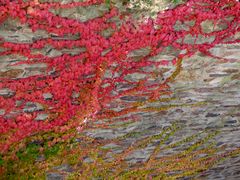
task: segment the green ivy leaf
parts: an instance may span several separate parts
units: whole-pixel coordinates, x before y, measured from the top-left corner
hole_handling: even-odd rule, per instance
[[[109,9],[111,5],[111,0],[105,0],[105,2],[108,7]]]
[[[180,0],[173,0],[173,3],[176,4],[180,3],[182,1]]]
[[[2,166],[4,162],[4,161],[2,157],[2,155],[0,155],[0,166]]]

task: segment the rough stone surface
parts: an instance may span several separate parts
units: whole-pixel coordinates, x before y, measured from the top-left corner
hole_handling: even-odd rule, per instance
[[[40,115],[39,113],[35,119],[36,120],[41,120],[39,121],[44,120],[45,120],[50,116],[48,114],[42,113]]]
[[[23,110],[25,112],[30,113],[35,111],[39,111],[43,110],[43,106],[40,104],[39,103],[27,102]]]
[[[53,12],[57,15],[59,15],[63,17],[72,18],[79,20],[83,22],[96,18],[101,16],[108,11],[108,6],[107,8],[106,4],[100,4],[102,5],[93,6],[83,7],[79,7],[68,9],[63,9],[53,10]]]
[[[64,180],[64,176],[58,173],[56,173],[50,172],[52,173],[47,173],[46,178],[48,180]]]
[[[14,92],[12,90],[8,89],[4,88],[6,89],[0,89],[0,96],[7,98],[10,97],[14,96]]]
[[[172,123],[177,122],[182,128],[167,141],[163,145],[163,147],[183,139],[184,138],[201,132],[197,140],[205,136],[204,132],[217,130],[221,133],[215,137],[213,141],[219,146],[225,146],[233,148],[240,148],[240,115],[239,111],[240,107],[240,44],[224,45],[220,44],[210,49],[210,53],[218,58],[209,57],[198,52],[192,57],[183,59],[181,72],[170,85],[172,94],[163,97],[169,98],[169,101],[162,102],[162,101],[146,103],[145,107],[160,108],[152,112],[141,111],[125,115],[114,119],[117,122],[113,125],[123,125],[117,128],[111,128],[86,129],[84,132],[86,135],[99,140],[109,140],[126,136],[120,144],[109,143],[101,148],[112,149],[112,152],[108,154],[110,160],[114,154],[122,153],[127,147],[143,138],[155,135],[170,127]],[[26,26],[21,24],[17,21],[9,19],[0,26],[0,35],[5,41],[19,43],[31,43],[38,39],[42,39],[50,37],[54,39],[78,39],[81,35],[60,37],[51,35],[44,31],[39,31],[33,32]],[[40,63],[32,65],[25,64],[21,65],[13,66],[14,63],[20,62],[26,60],[23,56],[0,56],[0,77],[17,78],[24,78],[45,73],[47,66]],[[222,162],[220,162],[210,169],[202,173],[195,178],[206,179],[240,179],[240,157],[233,157]],[[145,78],[149,78],[149,84],[153,81],[162,81],[171,75],[175,69],[174,65],[170,64],[165,66],[153,67],[145,67],[142,71],[147,72],[152,71],[156,71],[156,77],[152,79],[143,73],[131,73],[124,78],[131,83],[116,83],[116,93],[133,88],[135,85],[130,82],[137,82]],[[82,8],[75,8],[70,10],[64,9],[60,9],[54,13],[63,17],[77,19],[83,22],[98,17],[109,10],[105,5]],[[153,150],[160,142],[157,141],[144,148],[136,150],[127,156],[125,160],[130,163],[146,162]],[[57,50],[47,46],[40,50],[32,51],[33,54],[41,53],[50,57],[61,56],[64,52],[73,55],[86,51],[84,47],[76,49],[67,49]],[[116,101],[109,104],[111,110],[119,111],[125,108],[126,104],[130,102],[142,102],[146,101],[147,97],[129,96],[123,96]],[[169,46],[164,49],[163,52],[149,59],[156,62],[166,60],[170,62],[180,54],[186,53],[184,50],[180,51]],[[178,41],[188,44],[195,44],[212,43],[216,37],[212,36],[205,38],[202,36],[194,37],[189,34],[185,38]],[[225,24],[220,21],[214,28],[212,22],[207,20],[201,24],[201,28],[205,34],[220,30],[225,29]],[[158,158],[173,154],[183,150],[194,142],[189,142],[180,146],[160,152],[157,156]],[[137,60],[142,57],[146,56],[151,52],[149,47],[129,52],[128,57]],[[41,104],[33,102],[27,102],[22,111],[28,113],[45,110]],[[175,31],[188,30],[195,22],[177,22],[174,27]],[[59,180],[64,179],[64,175],[58,172],[46,172],[46,179],[51,180]],[[7,98],[14,96],[16,94],[9,89],[0,89],[0,96]],[[72,172],[72,168],[67,164],[52,168],[56,171]],[[19,111],[12,111],[4,116],[10,120],[20,113]],[[42,112],[37,115],[36,120],[47,120],[48,114]],[[119,76],[119,74],[112,74],[110,69],[103,78],[114,78]],[[55,97],[50,93],[44,93],[42,98],[46,100],[51,100]],[[103,37],[108,37],[112,35],[111,28],[102,32]],[[94,161],[89,157],[86,157],[83,162],[90,163]],[[79,94],[73,93],[71,98],[75,99],[79,97]],[[240,39],[240,33],[236,33],[235,37],[229,38]],[[131,123],[121,122],[121,119],[128,119]],[[165,107],[170,105],[173,107],[162,110],[161,107]],[[0,108],[0,114],[5,114],[5,110]],[[16,102],[16,106],[20,106],[24,102]],[[120,23],[118,18],[110,20]],[[72,0],[60,1],[65,4]],[[108,49],[101,54],[108,53]],[[0,52],[5,50],[0,47]],[[42,2],[48,2],[45,0],[39,0]],[[40,156],[39,161],[44,160]],[[165,4],[164,9],[169,7]],[[206,155],[202,154],[199,156],[203,157]],[[116,2],[117,6],[122,6]]]
[[[240,86],[239,75],[239,68],[240,62],[238,53],[239,51],[239,44],[232,45],[217,45],[209,51],[214,55],[223,59],[217,59],[206,56],[198,52],[190,58],[183,59],[182,68],[180,73],[170,85],[173,93],[170,97],[174,99],[167,102],[149,103],[145,107],[159,107],[171,104],[176,106],[168,110],[148,113],[140,112],[123,116],[128,117],[130,121],[133,116],[137,116],[138,121],[129,125],[124,128],[119,128],[114,130],[108,129],[86,130],[86,134],[97,139],[109,139],[124,136],[131,132],[133,135],[125,138],[120,147],[113,144],[107,145],[111,148],[116,149],[113,154],[123,151],[127,147],[140,138],[146,137],[161,132],[163,128],[170,127],[172,123],[177,122],[181,124],[183,128],[165,143],[165,145],[170,144],[189,136],[208,130],[212,131],[219,130],[221,133],[213,139],[218,146],[227,146],[233,148],[238,148],[240,141],[239,132],[240,134],[240,117],[239,113],[240,103],[240,95],[239,90]],[[239,162],[233,158],[223,162],[221,162],[205,173],[199,175],[200,178],[209,179],[225,179],[229,177],[236,179],[240,176],[237,169]],[[151,154],[157,143],[150,145],[146,148],[137,150],[128,155],[125,160],[130,163],[145,162]],[[160,152],[157,156],[158,158],[173,154],[183,150],[195,142],[191,142],[178,147]],[[127,101],[136,102],[140,100],[132,97],[124,97],[119,101]],[[205,134],[203,133],[198,139],[203,138]],[[109,153],[109,160],[111,160],[112,155]],[[198,156],[204,157],[206,155],[203,154]],[[193,104],[201,103],[195,106]],[[234,162],[232,166],[230,162]]]

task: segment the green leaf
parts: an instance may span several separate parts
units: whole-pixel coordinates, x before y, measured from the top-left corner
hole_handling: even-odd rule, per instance
[[[2,155],[0,155],[0,166],[2,166],[4,162],[4,161],[2,157]]]
[[[105,2],[108,7],[109,9],[111,5],[111,0],[105,0]]]
[[[46,158],[50,158],[48,157],[55,155],[59,152],[60,148],[60,144],[57,144],[49,148],[45,149],[44,154]]]
[[[173,3],[176,4],[180,3],[182,1],[180,0],[173,0]]]
[[[26,148],[26,149],[18,151],[16,154],[19,159],[23,161],[31,161],[36,159],[39,154],[39,145],[35,144],[29,144]]]

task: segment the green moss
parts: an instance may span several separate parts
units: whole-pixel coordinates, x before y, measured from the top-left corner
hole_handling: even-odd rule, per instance
[[[131,138],[135,137],[136,138],[141,136],[142,133],[143,135],[143,131],[141,132],[130,132],[123,136],[119,137],[119,140],[122,140],[127,138]]]
[[[197,133],[199,134],[195,134],[191,136],[189,136],[180,141],[177,142],[173,144],[171,144],[164,149],[170,148],[173,148],[181,145],[185,143],[191,142],[192,141],[200,135],[202,133]]]
[[[10,179],[8,180],[14,179],[15,176],[16,178],[15,174],[16,176],[16,172],[14,170],[14,161],[12,160],[8,160],[10,161],[6,162],[6,167],[7,171],[6,172],[8,173],[4,174],[3,178]]]
[[[216,136],[216,135],[220,132],[217,131],[213,132],[209,134],[205,137],[199,141],[195,143],[191,146],[189,148],[188,147],[186,151],[184,151],[184,153],[191,152],[195,150],[202,145],[206,143],[211,139]]]
[[[1,167],[4,163],[4,161],[2,155],[0,155],[0,165]]]
[[[26,149],[23,149],[17,152],[16,154],[20,161],[30,162],[34,161],[37,157],[38,155],[39,157],[39,148],[40,146],[36,144],[30,144],[28,145],[27,145]]]
[[[45,152],[44,150],[44,154],[46,158],[47,159],[52,156],[56,155],[60,150],[60,144],[55,144],[54,146],[50,147],[46,147]]]
[[[78,163],[79,161],[79,154],[74,154],[69,157],[68,158],[68,162],[70,165],[74,165]]]
[[[149,169],[145,169],[147,170],[136,170],[126,171],[121,174],[120,175],[120,179],[136,178],[141,179],[146,179],[147,175],[151,173],[153,171]]]
[[[19,161],[13,161],[9,160],[4,166],[7,172],[4,176],[5,179],[16,179],[16,177],[21,177],[23,179],[44,179],[44,172],[48,169],[64,161],[73,166],[80,169],[80,171],[69,174],[67,179],[89,179],[93,178],[100,179],[113,179],[117,177],[120,179],[145,179],[151,177],[152,174],[154,179],[176,179],[180,177],[191,176],[212,166],[219,161],[232,155],[239,154],[239,150],[231,154],[229,153],[219,156],[215,155],[219,150],[215,148],[215,144],[211,142],[218,132],[203,131],[183,139],[170,145],[166,144],[166,143],[171,136],[174,136],[175,132],[182,128],[176,123],[171,126],[154,135],[141,139],[130,146],[122,153],[113,156],[113,161],[109,162],[105,162],[105,158],[110,149],[102,149],[101,147],[111,142],[103,142],[99,144],[94,143],[93,139],[84,138],[84,136],[77,136],[78,138],[82,137],[82,143],[76,142],[76,136],[68,141],[55,144],[50,147],[47,146],[47,142],[45,142],[43,153],[47,159],[39,164],[34,161],[39,153],[40,146],[29,142],[26,148],[21,149],[17,154]],[[123,159],[130,153],[138,149],[144,148],[151,143],[154,143],[156,140],[160,142],[153,151],[148,161],[136,166],[129,166]],[[156,158],[160,151],[186,144],[185,146],[183,150],[171,156],[160,159]],[[117,142],[126,138],[137,137],[141,136],[145,133],[139,132],[131,132],[120,138],[115,139],[112,143]],[[79,167],[77,167],[81,159],[86,156],[88,156],[95,161],[92,163],[84,163]],[[168,175],[169,170],[182,171],[178,174]],[[201,158],[197,156],[203,153],[208,155]],[[187,144],[189,142],[196,142],[191,145]],[[0,156],[0,162],[3,161],[3,157]],[[204,138],[200,136],[204,134]]]
[[[177,4],[183,1],[181,0],[173,0],[172,2],[175,4]]]
[[[105,0],[105,4],[106,4],[109,9],[111,5],[111,0]]]

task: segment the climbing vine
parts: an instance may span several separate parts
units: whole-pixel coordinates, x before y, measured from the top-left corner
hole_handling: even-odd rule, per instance
[[[94,172],[93,176],[99,176],[103,171],[105,176],[128,178],[141,174],[147,177],[167,177],[170,170],[178,170],[182,173],[170,176],[175,178],[193,174],[208,168],[221,159],[222,156],[230,156],[238,150],[217,156],[211,156],[220,149],[213,147],[199,150],[195,147],[204,142],[214,135],[211,134],[182,153],[156,161],[156,155],[162,150],[161,146],[171,134],[175,132],[175,127],[169,134],[165,134],[162,141],[142,168],[130,168],[125,164],[117,163],[135,148],[143,148],[155,138],[161,139],[163,134],[150,137],[130,147],[112,162],[108,163],[98,157],[99,150],[98,143],[91,146],[87,144],[93,140],[84,137],[86,145],[84,148],[80,143],[75,145],[70,143],[74,138],[87,127],[89,122],[120,117],[131,112],[144,111],[163,111],[177,106],[171,105],[159,107],[147,107],[148,103],[166,100],[162,96],[171,94],[169,82],[173,82],[180,71],[182,62],[185,57],[189,57],[198,51],[210,56],[209,49],[218,44],[227,44],[239,42],[234,36],[239,30],[239,3],[234,0],[221,0],[217,1],[205,0],[189,0],[186,4],[182,4],[173,9],[160,12],[155,20],[150,18],[140,23],[127,13],[123,13],[109,1],[95,0],[68,3],[37,1],[19,1],[0,0],[0,22],[2,26],[9,20],[16,20],[26,25],[34,32],[42,30],[50,35],[43,39],[35,39],[29,43],[20,43],[10,42],[0,35],[0,56],[18,56],[24,59],[10,65],[14,67],[25,65],[44,64],[44,73],[22,78],[17,77],[23,72],[16,70],[8,70],[0,73],[0,89],[11,92],[6,96],[0,96],[0,109],[5,110],[0,115],[0,163],[1,167],[0,173],[6,172],[8,177],[16,175],[14,169],[21,165],[24,172],[30,162],[34,161],[39,154],[44,154],[48,163],[38,164],[32,170],[36,177],[37,170],[55,162],[53,155],[62,156],[67,154],[74,165],[89,152],[94,160],[94,164],[83,164],[87,171],[70,174],[69,178],[82,177],[88,177],[90,172]],[[95,6],[103,6],[104,14],[86,20],[67,17],[60,13],[60,11],[75,8],[88,8]],[[180,53],[170,60],[166,59],[151,60],[169,47],[177,49]],[[210,20],[217,27],[223,24],[228,27],[204,33],[201,24]],[[159,69],[169,65],[174,67],[172,73],[165,78],[160,78]],[[40,51],[49,46],[63,53],[52,57]],[[145,99],[140,102],[130,102],[122,104],[118,100],[128,96],[132,96]],[[210,157],[191,160],[201,152],[208,153]],[[187,28],[175,30],[176,23],[183,23]],[[67,49],[79,49],[75,55],[63,51]],[[110,122],[96,127],[107,127],[112,124]],[[146,70],[145,67],[155,67],[155,71]],[[38,120],[43,113],[47,117],[43,120]],[[171,164],[177,157],[179,164]],[[195,41],[188,42],[187,36]],[[137,80],[133,79],[134,75],[139,75]],[[50,99],[44,96],[51,93]],[[193,167],[187,169],[183,164]],[[194,22],[187,25],[183,22]],[[206,102],[191,105],[202,105]],[[116,171],[111,171],[114,166]],[[63,148],[69,145],[69,149]],[[66,37],[77,37],[71,39]],[[106,35],[106,31],[110,33]]]

